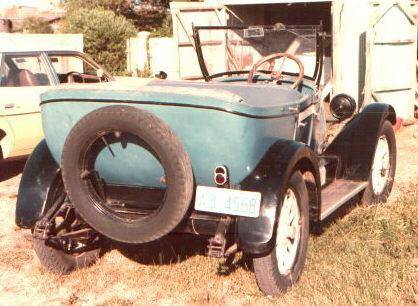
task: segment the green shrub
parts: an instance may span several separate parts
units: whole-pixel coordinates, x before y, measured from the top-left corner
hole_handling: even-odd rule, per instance
[[[41,18],[31,17],[29,17],[24,20],[22,28],[24,32],[29,33],[52,33],[54,32],[49,22]]]
[[[116,15],[113,11],[101,9],[89,9],[84,8],[72,11],[67,14],[64,26],[64,31],[68,33],[80,33],[84,34],[84,51],[91,56],[99,63],[104,66],[110,71],[114,73],[123,72],[126,68],[126,39],[135,36],[137,32],[135,28],[127,19],[120,15]]]
[[[151,33],[151,37],[170,37],[173,35],[172,26],[172,20],[171,15],[170,13],[166,13],[161,23],[161,26],[152,29]]]
[[[130,10],[130,6],[129,1],[123,0],[87,0],[89,1],[83,0],[66,0],[64,3],[67,11],[69,12],[83,8],[90,9],[95,9],[99,8],[111,10],[115,12],[120,13],[125,11]]]

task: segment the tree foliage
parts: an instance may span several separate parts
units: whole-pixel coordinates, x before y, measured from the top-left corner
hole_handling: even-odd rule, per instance
[[[80,33],[84,34],[84,38],[85,52],[89,54],[98,62],[103,65],[110,71],[116,73],[123,73],[126,67],[126,39],[130,37],[135,36],[138,31],[150,31],[153,36],[171,36],[172,30],[171,17],[167,9],[171,0],[67,0],[63,3],[67,12],[64,24],[64,32],[71,33]],[[194,1],[192,0],[181,0],[184,1]]]
[[[111,10],[116,13],[123,14],[127,12],[132,9],[131,1],[123,0],[67,0],[64,4],[67,12],[77,11],[76,10],[84,8],[85,9],[94,9],[101,8],[107,10]]]
[[[66,0],[65,3],[66,10],[69,12],[77,10],[81,8],[92,9],[100,8],[113,11],[117,14],[121,15],[130,20],[134,24],[138,31],[148,31],[152,32],[154,36],[161,36],[170,35],[171,31],[171,20],[167,10],[169,6],[170,0],[89,0]],[[178,0],[183,1],[191,2],[197,0]]]
[[[122,72],[126,69],[126,39],[135,36],[137,31],[131,22],[122,16],[116,14],[112,11],[101,8],[88,9],[90,8],[83,8],[67,12],[65,20],[64,29],[66,33],[80,33],[84,34],[84,49],[86,53],[92,56],[94,60],[103,65],[110,71],[115,73]]]
[[[45,33],[49,34],[54,32],[53,29],[49,23],[49,22],[41,18],[31,17],[29,17],[24,20],[23,25],[22,27],[24,32],[29,33]]]

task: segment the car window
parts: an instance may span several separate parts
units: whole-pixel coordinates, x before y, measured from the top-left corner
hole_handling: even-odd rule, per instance
[[[50,81],[47,73],[44,64],[39,56],[29,55],[31,56],[13,55],[5,55],[4,60],[4,64],[0,72],[0,86],[5,87],[12,87],[35,86],[45,86],[50,85]]]
[[[107,81],[103,75],[103,70],[99,68],[94,66],[81,57],[72,55],[49,55],[49,58],[55,71],[56,72],[61,83],[94,83],[103,81]]]

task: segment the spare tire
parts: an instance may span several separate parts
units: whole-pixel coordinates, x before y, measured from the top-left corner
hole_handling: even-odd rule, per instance
[[[179,139],[163,121],[154,115],[147,111],[128,106],[109,106],[93,111],[82,118],[72,129],[66,139],[62,153],[61,164],[63,180],[70,199],[79,215],[93,228],[105,236],[118,241],[128,243],[144,243],[156,240],[167,234],[177,227],[187,213],[192,200],[194,189],[193,173],[189,156]],[[107,207],[107,201],[100,197],[100,188],[95,187],[92,179],[86,179],[86,161],[93,152],[97,152],[91,149],[93,143],[107,133],[128,133],[138,138],[145,148],[154,155],[161,165],[164,171],[163,181],[165,185],[164,194],[157,209],[148,215],[132,219],[116,213]],[[111,171],[123,171],[116,168]]]

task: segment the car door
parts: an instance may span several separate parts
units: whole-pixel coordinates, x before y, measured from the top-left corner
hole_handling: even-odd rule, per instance
[[[43,137],[40,109],[39,105],[40,99],[40,94],[49,89],[54,82],[53,77],[46,58],[41,52],[34,52],[32,53],[5,53],[3,56],[3,65],[0,88],[0,107],[5,117],[12,129],[15,139],[13,148],[10,153],[10,157],[29,154],[40,141]]]
[[[6,118],[2,107],[0,107],[0,142],[1,154],[0,159],[6,158],[9,156],[12,149],[14,145],[14,135],[10,125]],[[3,73],[4,69],[3,53],[0,53],[0,85],[4,83],[5,79],[5,74]],[[0,90],[1,92],[1,87]]]

